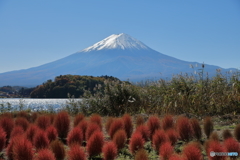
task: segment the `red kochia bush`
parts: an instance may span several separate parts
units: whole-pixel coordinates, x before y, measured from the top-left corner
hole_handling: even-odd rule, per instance
[[[193,144],[189,143],[191,144],[186,145],[183,150],[183,155],[187,158],[185,159],[192,160],[203,160],[203,157],[201,151],[196,144],[192,143]]]
[[[185,160],[184,157],[181,156],[177,154],[172,154],[169,159],[170,160]]]
[[[119,130],[115,133],[113,137],[113,141],[116,145],[119,151],[120,150],[123,148],[124,148],[125,144],[127,140],[127,136],[125,130],[121,129]]]
[[[144,124],[145,122],[144,117],[142,115],[138,115],[136,118],[136,127],[137,127]]]
[[[112,123],[112,122],[116,119],[112,117],[108,117],[107,122],[106,120],[105,128],[107,132],[108,134],[109,132],[109,130]]]
[[[148,160],[148,155],[146,151],[147,150],[141,149],[137,151],[135,156],[135,160]]]
[[[141,133],[142,136],[145,141],[148,141],[149,140],[150,134],[148,127],[145,125],[139,125],[136,129],[137,132]]]
[[[160,150],[159,151],[160,155],[163,159],[164,160],[168,160],[170,156],[171,156],[174,151],[173,146],[172,147],[170,142],[166,142],[160,146]]]
[[[10,136],[12,130],[14,126],[14,122],[12,118],[6,117],[2,117],[0,120],[0,125],[3,129],[5,131],[7,140],[11,137]]]
[[[18,117],[17,119],[16,117],[15,124],[17,126],[21,126],[22,127],[24,131],[26,131],[29,125],[29,123],[27,119],[26,118]]]
[[[54,126],[50,125],[46,130],[46,133],[49,140],[51,142],[57,139],[58,135],[56,128]]]
[[[193,131],[193,136],[198,140],[200,140],[202,136],[202,131],[199,123],[197,119],[195,118],[194,118],[190,120]]]
[[[221,145],[219,141],[210,140],[208,143],[207,147],[206,148],[207,155],[209,159],[210,160],[224,160],[227,158],[224,156],[217,156],[211,157],[210,154],[211,151],[216,152],[226,152],[225,148]]]
[[[112,142],[109,142],[105,143],[102,150],[103,154],[104,160],[114,160],[117,156],[117,147],[114,142],[110,141]]]
[[[42,129],[45,130],[46,130],[47,127],[50,126],[51,122],[50,121],[50,117],[45,115],[41,115],[43,116],[39,116],[36,121],[37,126]]]
[[[12,131],[11,134],[10,138],[11,137],[12,138],[16,136],[23,135],[24,133],[24,131],[22,127],[20,126],[15,126]]]
[[[56,117],[55,120],[54,125],[57,130],[58,134],[58,136],[62,139],[66,138],[69,131],[70,125],[70,119],[68,113],[64,111],[60,112],[59,112]]]
[[[149,129],[150,133],[150,139],[152,139],[152,137],[155,131],[159,129],[160,129],[160,119],[156,116],[153,116],[149,117],[149,118],[147,122],[147,125]]]
[[[55,140],[51,142],[50,147],[55,156],[56,159],[59,160],[64,160],[65,156],[65,151],[64,146],[62,142],[58,140]]]
[[[79,114],[75,116],[74,121],[74,127],[75,127],[85,118],[84,114],[80,113]]]
[[[56,160],[56,159],[52,151],[48,149],[43,149],[39,151],[36,159],[34,160]]]
[[[97,123],[95,124],[99,125],[99,126],[102,131],[102,119],[100,115],[98,114],[93,114],[90,118],[90,122]]]
[[[87,146],[86,147],[90,157],[95,156],[101,153],[104,142],[104,140],[103,133],[99,131],[95,131],[97,132],[94,132],[92,136],[90,138],[87,143]]]
[[[132,153],[135,154],[136,151],[143,148],[144,147],[144,143],[145,143],[143,138],[142,137],[141,133],[137,132],[134,132],[131,137],[130,142],[129,148]]]
[[[161,129],[157,130],[156,130],[154,134],[152,140],[153,138],[152,142],[154,149],[158,152],[161,145],[169,140],[168,139],[168,138],[165,132],[163,131],[165,130],[159,130]]]
[[[192,128],[188,118],[186,117],[179,117],[177,121],[177,130],[179,135],[181,139],[181,140],[188,141],[192,138],[193,134]]]
[[[44,131],[39,129],[35,135],[33,141],[33,143],[37,150],[48,148],[49,144],[49,141],[47,136],[45,132]]]
[[[122,117],[124,124],[124,128],[127,135],[127,138],[130,138],[133,131],[133,125],[131,117],[129,114],[124,114],[124,116]]]
[[[166,132],[166,130],[174,127],[174,123],[172,115],[168,115],[164,116],[164,117],[162,121],[162,127]]]
[[[67,144],[70,146],[74,144],[77,144],[81,146],[83,141],[83,135],[82,130],[78,127],[76,127],[72,129],[69,133],[67,137]]]
[[[33,143],[33,139],[35,135],[38,131],[39,130],[38,126],[37,126],[33,124],[31,124],[28,128],[26,132],[25,132],[27,139]]]
[[[82,130],[83,134],[83,139],[85,142],[86,138],[86,131],[88,127],[88,121],[84,120],[83,120],[78,124],[77,128],[78,127]]]
[[[68,150],[68,155],[69,159],[67,160],[86,160],[86,156],[83,148],[82,148],[78,145],[75,144],[71,146],[69,152]]]
[[[203,124],[205,135],[206,133],[206,135],[208,139],[210,135],[213,131],[213,123],[211,119],[211,117],[206,117],[204,120],[204,124]]]
[[[0,152],[5,148],[6,140],[6,134],[4,130],[0,127]]]
[[[95,131],[101,131],[101,129],[99,125],[95,123],[90,122],[90,124],[89,124],[87,129],[86,132],[86,140],[88,140]]]
[[[122,119],[115,119],[112,123],[109,130],[109,134],[111,138],[112,139],[114,135],[117,131],[117,130],[122,129],[124,129],[124,124]]]
[[[174,129],[168,129],[166,132],[167,135],[169,140],[173,146],[177,141],[179,136],[178,135],[177,131]]]
[[[237,140],[236,140],[233,138],[229,138],[225,140],[224,141],[224,145],[228,153],[229,152],[236,152],[240,153],[240,145]]]
[[[15,137],[13,144],[13,146],[12,151],[14,160],[32,160],[34,154],[32,149],[33,147],[30,141],[29,142],[26,138],[22,137]]]

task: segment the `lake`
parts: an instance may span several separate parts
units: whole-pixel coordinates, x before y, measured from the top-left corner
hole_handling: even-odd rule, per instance
[[[23,109],[31,109],[32,111],[47,110],[54,109],[52,110],[57,111],[61,109],[66,106],[67,102],[69,102],[69,99],[47,99],[23,98],[22,99],[18,98],[0,98],[0,107],[4,106],[4,108],[7,108],[9,104],[10,104],[14,111],[16,109],[18,110],[20,105],[24,106],[23,107]],[[79,100],[81,101],[83,99],[74,99],[74,101],[78,101]]]

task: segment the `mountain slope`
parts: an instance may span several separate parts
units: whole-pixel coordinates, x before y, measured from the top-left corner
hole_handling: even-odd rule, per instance
[[[69,74],[98,76],[107,75],[117,77],[122,80],[128,80],[133,81],[137,80],[157,78],[161,77],[163,78],[170,77],[174,74],[178,74],[181,72],[193,73],[193,69],[188,66],[191,64],[201,66],[201,64],[194,62],[188,62],[171,57],[158,52],[150,48],[141,42],[133,38],[126,34],[121,33],[117,35],[112,35],[97,43],[81,51],[61,59],[40,66],[18,71],[13,71],[0,74],[0,86],[7,85],[16,85],[31,86],[38,85],[49,79],[53,79],[55,76]],[[213,75],[218,67],[217,66],[205,65],[206,71]]]

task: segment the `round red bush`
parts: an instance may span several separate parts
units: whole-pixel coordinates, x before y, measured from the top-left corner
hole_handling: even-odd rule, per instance
[[[11,132],[14,126],[14,120],[12,118],[6,117],[2,117],[0,120],[0,125],[3,129],[5,131],[7,140],[9,140]]]
[[[101,129],[99,125],[95,123],[90,122],[86,131],[86,140],[88,140],[95,131],[101,131]]]
[[[5,148],[6,140],[6,134],[4,130],[0,127],[0,152]]]
[[[82,130],[83,134],[83,140],[86,141],[86,133],[88,126],[88,121],[84,120],[83,120],[78,124],[77,128],[78,127]]]
[[[71,146],[69,152],[68,150],[68,155],[69,159],[67,160],[86,160],[86,156],[83,148],[82,148],[78,145],[75,144]]]
[[[70,119],[68,113],[64,111],[60,112],[59,112],[56,117],[55,119],[54,126],[57,130],[58,134],[58,136],[62,139],[66,138],[70,128]]]
[[[80,113],[81,114],[77,114],[74,119],[74,127],[75,127],[85,118],[84,114]]]
[[[99,126],[102,131],[102,119],[100,115],[98,114],[93,114],[90,118],[90,122],[97,123],[95,124],[99,125]]]
[[[54,154],[54,155],[57,160],[64,160],[65,156],[65,151],[64,146],[62,142],[58,140],[55,140],[50,143],[50,148]]]
[[[165,131],[171,128],[174,128],[174,124],[173,117],[172,115],[168,115],[164,116],[164,117],[162,121],[162,127]]]
[[[98,155],[101,153],[104,142],[104,140],[103,133],[99,131],[94,132],[93,134],[88,141],[87,144],[86,148],[87,148],[88,153],[90,157]]]
[[[16,136],[23,135],[24,134],[24,130],[23,130],[22,126],[15,126],[12,131],[11,134],[10,138],[12,138]]]
[[[48,148],[49,146],[49,141],[47,136],[45,131],[44,133],[44,131],[39,129],[37,133],[35,134],[33,139],[33,143],[37,150],[44,149]]]
[[[179,117],[177,121],[177,130],[181,140],[185,141],[189,141],[192,137],[193,136],[193,132],[190,121],[189,120],[187,117]]]
[[[184,147],[183,151],[183,155],[187,158],[185,159],[192,160],[203,160],[203,157],[201,151],[197,145],[193,143],[191,144],[192,143],[188,144]]]
[[[114,120],[111,124],[109,131],[109,134],[111,138],[112,139],[114,135],[117,131],[117,130],[122,129],[124,129],[124,125],[123,120],[119,118],[119,119]]]
[[[127,140],[127,136],[125,130],[121,129],[119,130],[115,133],[113,137],[113,141],[116,145],[118,149],[119,150],[120,150],[125,147],[125,144]]]
[[[193,136],[198,140],[200,140],[202,136],[202,131],[199,123],[197,119],[195,118],[194,118],[190,120],[193,131]]]
[[[33,139],[36,133],[36,131],[37,133],[39,129],[38,126],[34,125],[36,124],[31,124],[28,128],[26,132],[25,133],[28,140],[32,143],[33,143]]]
[[[233,138],[229,138],[225,140],[224,141],[224,145],[228,153],[229,152],[237,152],[239,155],[240,151],[240,145],[238,141]]]
[[[56,159],[52,151],[48,149],[43,149],[39,151],[37,155],[37,158],[34,160],[56,160]]]
[[[46,130],[47,127],[50,126],[51,123],[50,118],[49,116],[43,115],[41,116],[39,116],[36,121],[37,126],[41,129]]]
[[[124,128],[127,135],[127,138],[130,138],[133,131],[133,125],[131,117],[129,114],[124,114],[124,116],[122,117],[124,124]]]
[[[156,116],[153,116],[149,117],[149,118],[147,122],[147,125],[149,129],[150,133],[150,139],[152,139],[152,137],[155,131],[159,129],[160,129],[160,119]]]
[[[174,129],[168,129],[166,132],[168,138],[172,145],[176,145],[175,144],[178,140],[178,136],[179,138],[177,131]]]
[[[129,147],[130,151],[134,154],[135,154],[137,150],[142,149],[144,146],[145,141],[144,140],[142,137],[141,133],[137,132],[134,132],[131,137]]]
[[[83,141],[83,135],[82,130],[78,127],[76,127],[72,129],[69,133],[67,137],[67,144],[70,146],[74,144],[77,144],[81,146]]]
[[[150,135],[150,133],[148,127],[145,125],[139,125],[136,129],[137,132],[141,133],[142,136],[145,141],[149,141]]]
[[[33,155],[34,155],[33,151],[32,147],[33,149],[32,143],[25,138],[24,137],[18,138],[20,137],[16,137],[14,141],[12,150],[13,152],[12,151],[14,159],[15,160],[31,160],[33,159]]]
[[[105,143],[102,150],[103,154],[104,160],[114,160],[117,156],[117,147],[115,143],[111,141],[112,142],[109,142]]]
[[[161,145],[168,141],[168,138],[165,132],[163,131],[165,130],[159,130],[161,129],[157,130],[156,130],[154,134],[152,140],[153,138],[152,142],[154,149],[158,152]]]
[[[22,127],[24,131],[26,131],[29,125],[29,123],[27,119],[22,117],[18,117],[17,119],[16,117],[15,124],[17,126],[21,126]]]
[[[57,139],[58,135],[56,128],[54,126],[50,125],[46,130],[46,133],[49,140],[51,142]]]
[[[160,146],[159,154],[161,158],[162,156],[163,160],[168,160],[171,155],[173,154],[174,150],[173,145],[172,147],[170,142],[166,142]]]

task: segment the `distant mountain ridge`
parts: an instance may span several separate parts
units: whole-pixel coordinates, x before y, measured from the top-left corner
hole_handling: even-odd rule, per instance
[[[149,46],[126,34],[122,33],[120,34],[114,34],[79,52],[73,54],[61,59],[39,66],[27,69],[8,72],[0,74],[0,86],[7,85],[35,86],[41,84],[49,79],[55,78],[56,76],[69,74],[78,75],[83,75],[100,76],[104,75],[113,76],[123,80],[137,81],[140,80],[158,78],[170,78],[173,74],[186,73],[193,73],[193,69],[188,66],[197,64],[196,70],[200,68],[201,64],[200,63],[183,61],[160,53],[148,47]],[[205,72],[209,72],[209,75],[216,73],[216,69],[221,67],[205,64]],[[231,69],[222,69],[222,71],[228,71]]]

